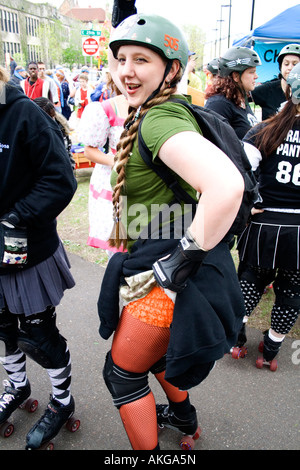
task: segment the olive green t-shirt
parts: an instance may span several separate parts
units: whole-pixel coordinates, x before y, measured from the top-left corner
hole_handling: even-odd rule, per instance
[[[157,213],[159,207],[163,204],[167,204],[174,200],[174,194],[154,171],[149,168],[142,158],[138,150],[138,138],[136,138],[132,149],[132,153],[126,166],[126,183],[122,191],[124,198],[122,198],[124,206],[122,213],[122,222],[128,233],[128,247],[129,251],[135,239],[137,239],[142,229],[147,226]],[[143,121],[141,130],[144,141],[151,152],[155,163],[160,164],[158,154],[161,147],[170,137],[178,133],[188,131],[192,131],[200,133],[200,129],[195,119],[187,108],[170,100],[162,104],[155,106],[148,111]],[[187,183],[177,175],[178,183],[196,200],[196,191]],[[112,186],[116,183],[116,172],[113,170],[111,180]],[[183,165],[185,157],[188,160],[188,152],[183,157]],[[182,95],[175,97],[183,99]]]

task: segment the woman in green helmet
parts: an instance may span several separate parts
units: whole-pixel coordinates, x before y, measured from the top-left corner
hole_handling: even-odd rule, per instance
[[[211,87],[207,90],[205,107],[214,111],[223,116],[233,128],[240,139],[242,139],[248,130],[258,122],[249,105],[248,100],[249,93],[255,88],[255,82],[258,77],[256,71],[256,67],[262,64],[260,59],[255,51],[245,47],[232,47],[225,52],[219,60],[219,72],[213,80]]]
[[[158,16],[138,14],[129,17],[116,28],[109,45],[117,64],[115,68],[120,85],[126,94],[129,105],[129,112],[120,141],[112,179],[115,228],[110,240],[112,247],[126,246],[129,253],[117,253],[110,259],[102,284],[98,304],[100,320],[100,334],[105,340],[115,331],[111,350],[107,355],[103,373],[106,384],[112,395],[114,405],[118,408],[132,448],[138,450],[159,449],[157,425],[175,427],[185,435],[181,444],[182,448],[192,448],[199,433],[196,411],[189,401],[188,389],[205,379],[217,359],[221,358],[233,345],[243,317],[243,304],[236,273],[225,237],[237,213],[243,192],[243,181],[237,169],[221,151],[203,137],[194,118],[183,105],[172,101],[188,59],[188,47],[182,32],[169,21]],[[174,193],[143,160],[138,147],[138,127],[156,165],[168,165],[176,176],[178,182],[195,200],[197,191],[201,196],[194,218],[188,205],[174,204]],[[156,405],[147,380],[150,370],[166,392],[168,405]],[[119,319],[119,293],[123,302],[123,308]],[[159,213],[163,219],[155,225]]]

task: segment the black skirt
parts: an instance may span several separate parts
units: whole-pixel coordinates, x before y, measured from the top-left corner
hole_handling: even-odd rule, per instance
[[[266,209],[263,213],[255,215],[238,240],[237,248],[239,252],[240,261],[242,261],[253,266],[257,266],[274,269],[278,268],[290,270],[300,270],[300,214],[268,211]]]

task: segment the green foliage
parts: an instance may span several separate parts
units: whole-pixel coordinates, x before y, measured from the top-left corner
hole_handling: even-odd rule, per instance
[[[196,70],[203,68],[203,63],[204,47],[206,38],[203,30],[195,25],[184,25],[183,28],[187,38],[189,49],[195,53],[196,61]]]
[[[71,69],[74,64],[77,64],[78,67],[80,63],[81,64],[84,63],[84,56],[82,55],[81,48],[80,49],[72,44],[69,47],[65,48],[62,52],[62,63],[67,66]]]

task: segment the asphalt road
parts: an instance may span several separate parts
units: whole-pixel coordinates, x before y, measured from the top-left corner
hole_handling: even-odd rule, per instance
[[[271,372],[267,366],[260,370],[255,367],[258,344],[262,338],[261,332],[255,329],[248,329],[248,357],[236,360],[227,355],[219,362],[204,383],[190,391],[191,400],[197,410],[202,434],[194,450],[300,450],[300,342],[289,338],[285,340],[278,357],[279,366],[276,372]],[[98,334],[97,300],[104,271],[102,267],[90,263],[75,255],[69,255],[76,283],[76,287],[66,293],[57,309],[60,332],[67,338],[72,358],[73,371],[72,390],[76,404],[76,415],[81,421],[81,427],[76,433],[70,433],[64,427],[54,441],[55,450],[82,450],[125,451],[131,449],[117,411],[114,407],[102,377],[102,369],[106,353],[110,348],[110,341],[104,341]],[[32,396],[39,400],[39,408],[35,413],[29,414],[23,410],[16,410],[11,419],[15,427],[15,433],[10,438],[0,438],[0,450],[24,450],[26,434],[41,414],[47,405],[51,389],[47,373],[29,359],[27,369],[32,388]],[[160,446],[162,451],[178,451],[179,434],[171,430],[164,430],[160,435]],[[156,381],[151,376],[150,381],[157,402],[165,402],[164,395]],[[4,371],[0,368],[0,381],[6,377]]]

